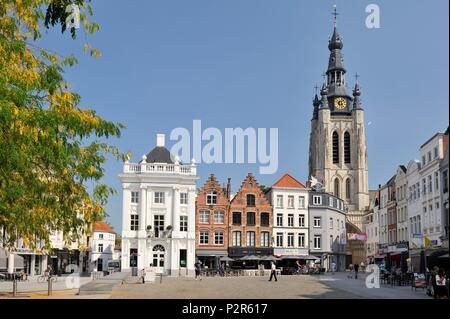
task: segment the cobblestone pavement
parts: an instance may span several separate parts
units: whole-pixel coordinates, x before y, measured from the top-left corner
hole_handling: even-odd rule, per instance
[[[409,287],[397,287],[383,286],[379,288],[368,289],[365,285],[364,275],[357,280],[353,279],[348,279],[346,273],[336,273],[335,275],[307,276],[279,276],[278,282],[269,282],[267,277],[208,277],[198,280],[191,278],[175,278],[165,277],[161,284],[158,279],[155,283],[118,285],[111,294],[111,298],[162,299],[250,299],[313,299],[317,298],[326,299],[359,299],[363,298],[386,299],[394,298],[409,299],[417,299],[430,298],[421,290],[414,291]]]

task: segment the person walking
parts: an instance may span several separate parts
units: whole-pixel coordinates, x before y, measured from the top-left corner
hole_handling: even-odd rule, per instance
[[[336,271],[336,263],[333,261],[331,265],[331,269],[333,276]]]
[[[350,272],[348,276],[349,279],[352,279],[353,277],[353,267],[354,269],[353,264],[350,264],[349,266],[349,270]]]
[[[434,298],[437,299],[448,299],[448,295],[446,279],[444,270],[441,267],[438,272],[435,276],[435,280],[436,284],[434,291]]]
[[[199,277],[201,281],[201,263],[198,261],[197,261],[194,266],[195,268],[195,279],[196,281]]]
[[[274,262],[272,260],[271,265],[271,272],[270,276],[269,281],[272,281],[272,278],[276,279],[274,280],[277,281],[276,270],[276,266]]]
[[[358,272],[359,266],[357,263],[354,265],[355,279],[358,279]]]
[[[361,261],[360,265],[362,273],[363,272],[365,272],[365,265],[364,261]]]

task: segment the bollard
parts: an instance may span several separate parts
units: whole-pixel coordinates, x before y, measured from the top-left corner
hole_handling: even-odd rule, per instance
[[[51,296],[52,294],[52,278],[50,275],[48,278],[48,296]]]
[[[16,297],[17,295],[17,280],[15,276],[13,278],[13,296]]]
[[[160,285],[162,282],[162,273],[160,273]]]

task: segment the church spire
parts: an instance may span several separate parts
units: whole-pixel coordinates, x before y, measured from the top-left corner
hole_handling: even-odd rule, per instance
[[[329,109],[328,102],[328,87],[326,83],[324,82],[320,93],[322,98],[321,105],[320,109]]]
[[[361,92],[358,80],[359,75],[357,74],[355,75],[356,81],[355,86],[353,90],[353,95],[354,99],[353,104],[353,109],[355,110],[360,109],[358,110],[362,110],[361,102],[360,98],[361,94]]]
[[[327,81],[329,89],[328,96],[349,96],[346,89],[345,73],[346,73],[342,51],[343,47],[343,43],[342,38],[337,29],[337,15],[338,15],[336,6],[334,6],[334,10],[333,14],[334,18],[334,24],[333,33],[329,41],[328,47],[330,51],[329,61],[328,68],[326,73],[328,78]]]

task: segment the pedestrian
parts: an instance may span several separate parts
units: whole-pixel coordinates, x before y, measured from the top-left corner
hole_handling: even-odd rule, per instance
[[[301,274],[302,265],[301,265],[299,260],[296,261],[297,270],[297,274]]]
[[[365,265],[364,261],[361,261],[360,268],[361,266],[361,271],[364,272],[365,272]]]
[[[196,281],[199,277],[201,281],[201,279],[200,274],[201,276],[201,263],[198,261],[197,261],[194,266],[195,268],[195,279]]]
[[[224,265],[225,264],[221,263],[219,265],[219,275],[222,277],[224,277]]]
[[[350,264],[349,266],[349,270],[350,272],[348,276],[346,276],[350,279],[354,278],[353,277],[353,264]]]
[[[358,273],[359,265],[356,263],[355,262],[354,269],[355,275],[355,279],[358,279]]]
[[[445,273],[443,269],[441,267],[438,272],[435,276],[435,280],[436,284],[434,291],[434,298],[437,299],[448,299],[448,293],[447,289]]]
[[[336,263],[333,261],[331,265],[331,270],[333,275],[336,271]]]
[[[269,281],[272,281],[272,278],[276,279],[274,280],[277,281],[276,270],[276,266],[274,262],[272,260],[271,265],[271,272],[270,276]]]

